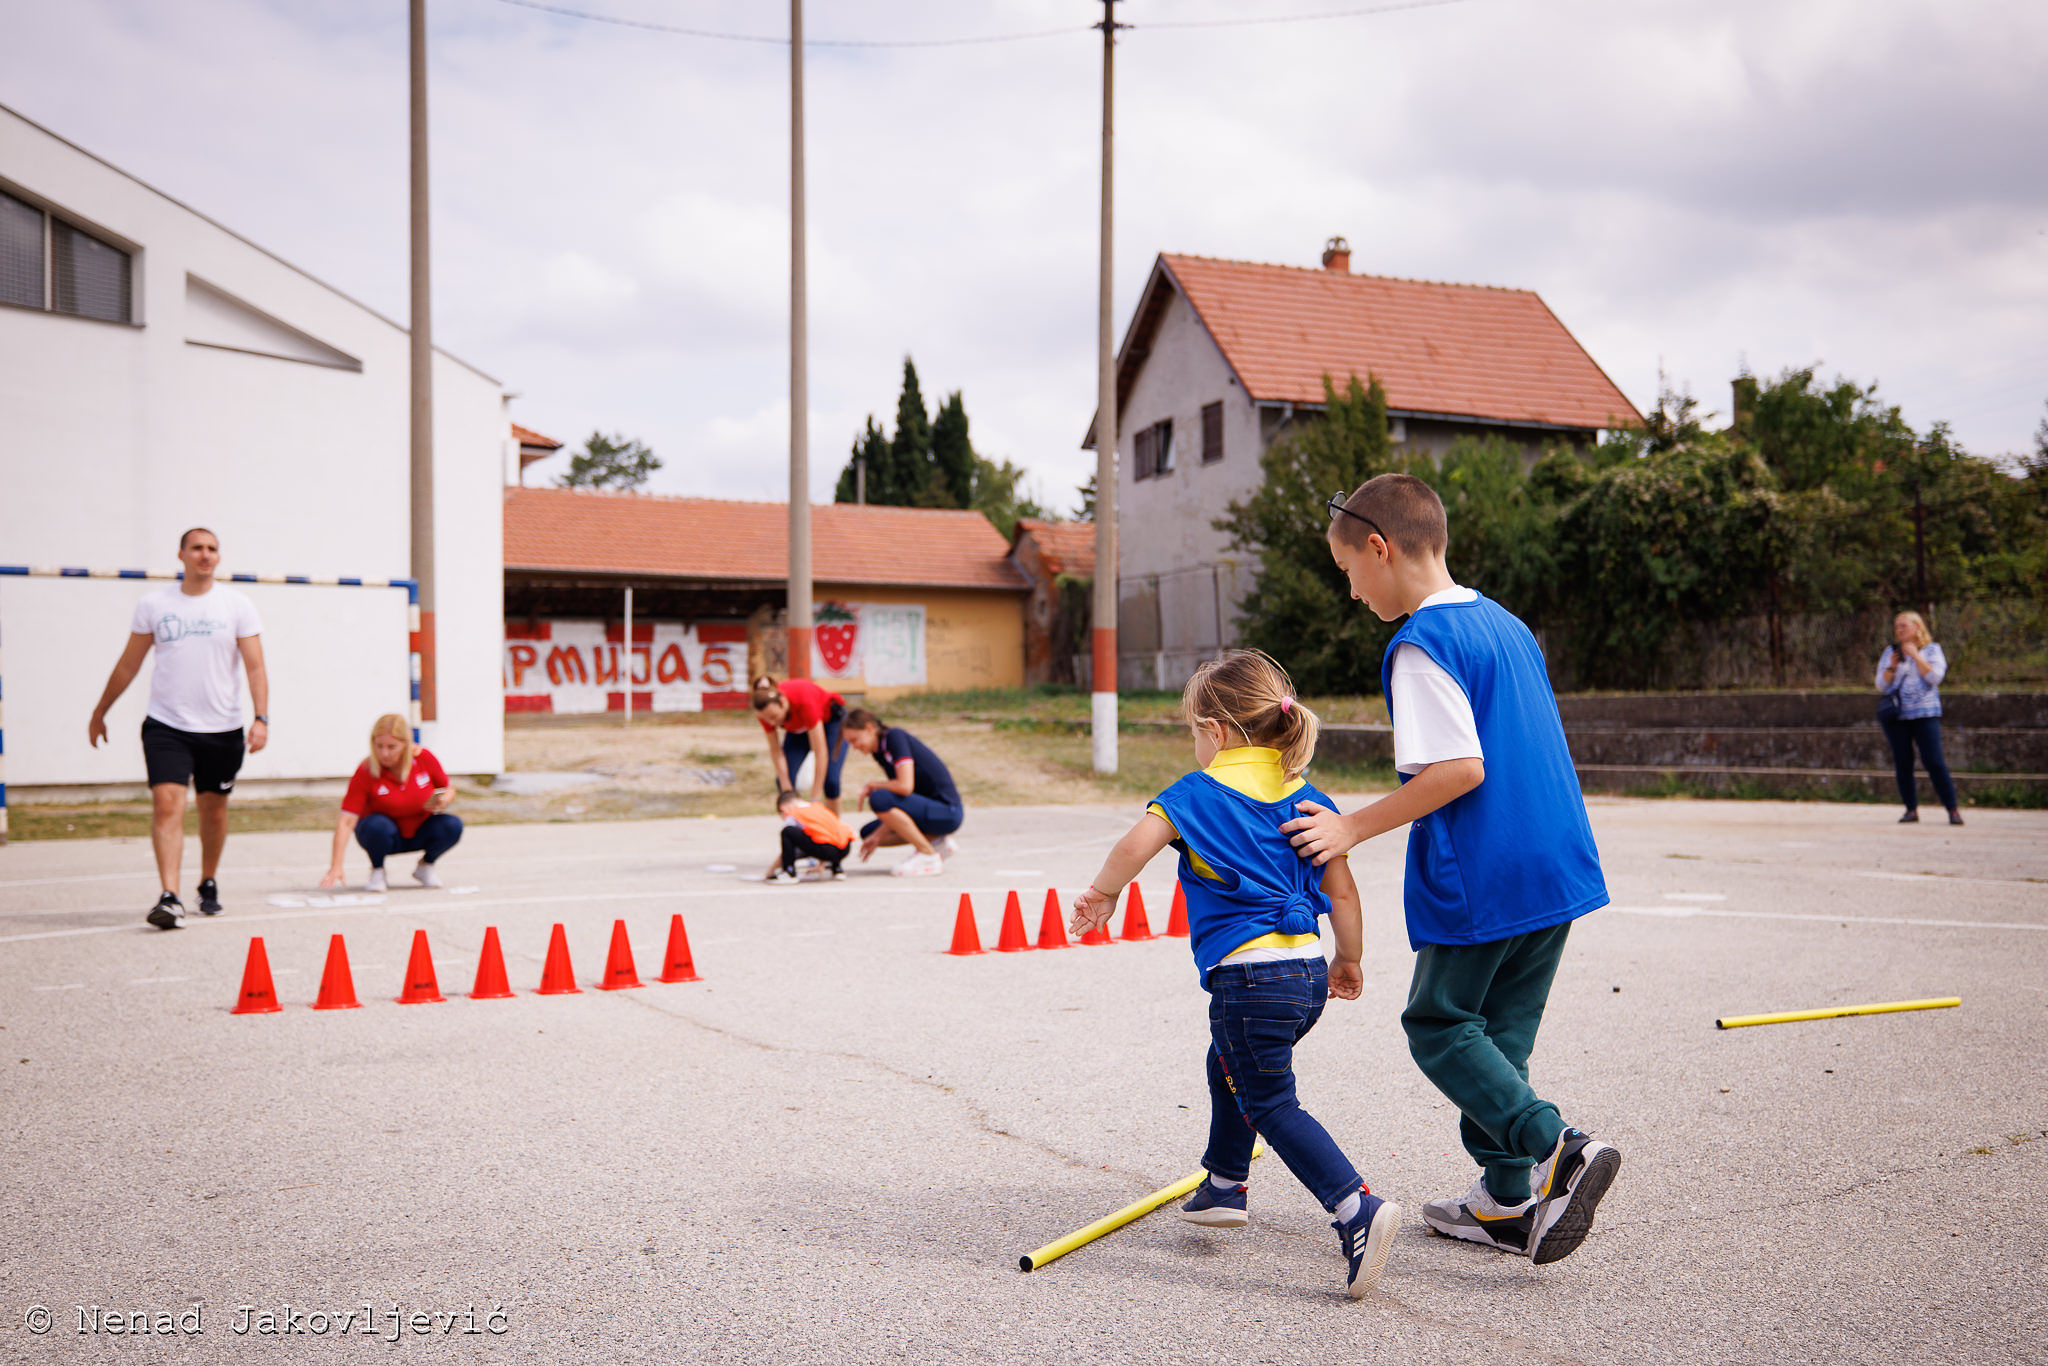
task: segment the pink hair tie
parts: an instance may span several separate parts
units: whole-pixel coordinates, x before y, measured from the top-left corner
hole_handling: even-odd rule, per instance
[[[1280,703],[1280,710],[1285,714],[1289,714],[1294,703],[1294,698],[1290,695],[1283,697]]]

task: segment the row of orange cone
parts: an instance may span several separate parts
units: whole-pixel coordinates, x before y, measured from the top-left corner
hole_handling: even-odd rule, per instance
[[[1037,944],[1027,938],[1018,893],[1009,891],[995,952],[1011,952],[1070,948],[1072,944],[1066,933],[1064,909],[1055,890],[1047,890]],[[970,896],[962,892],[949,954],[965,956],[983,954]],[[1163,937],[1150,929],[1142,891],[1135,882],[1129,888],[1121,939],[1126,941],[1147,940]],[[1184,891],[1176,881],[1165,937],[1189,937]],[[1080,945],[1104,945],[1114,942],[1106,922],[1081,936]]]
[[[231,1014],[274,1013],[283,1009],[277,998],[263,938],[251,938],[240,994]],[[343,935],[336,933],[331,937],[318,996],[310,1008],[319,1010],[359,1008]],[[415,930],[402,991],[396,999],[399,1004],[443,1002],[425,930]],[[486,928],[471,999],[508,999],[516,995],[510,987],[496,926]],[[579,994],[563,924],[554,924],[537,995]],[[643,987],[636,970],[624,920],[614,921],[606,970],[595,986],[602,991]],[[699,981],[681,914],[672,915],[661,983],[681,983]]]

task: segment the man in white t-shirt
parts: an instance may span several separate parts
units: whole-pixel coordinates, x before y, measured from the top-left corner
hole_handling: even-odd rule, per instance
[[[196,527],[180,537],[179,558],[185,569],[181,584],[145,595],[136,605],[129,641],[88,724],[89,744],[107,740],[106,713],[134,679],[152,645],[158,652],[141,736],[153,806],[152,840],[163,892],[145,918],[161,930],[181,927],[186,915],[179,894],[187,784],[196,788],[201,847],[200,912],[211,916],[222,910],[215,876],[227,834],[227,802],[245,752],[239,668],[246,671],[254,715],[246,740],[246,752],[255,753],[267,745],[267,680],[260,640],[261,625],[252,602],[236,589],[214,582],[221,551],[213,531]]]

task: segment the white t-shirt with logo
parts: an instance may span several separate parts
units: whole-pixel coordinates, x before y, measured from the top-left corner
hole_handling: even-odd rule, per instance
[[[146,715],[164,724],[190,733],[217,733],[239,729],[243,725],[239,640],[261,634],[261,624],[253,604],[239,590],[217,584],[201,595],[187,595],[177,585],[146,594],[136,605],[130,631],[152,636],[156,658]]]
[[[1395,765],[1398,772],[1411,776],[1432,764],[1456,759],[1484,757],[1470,700],[1458,682],[1421,648],[1405,642],[1397,648],[1390,673],[1390,704],[1394,734]],[[1470,588],[1454,587],[1428,596],[1417,608],[1475,601],[1479,595]]]

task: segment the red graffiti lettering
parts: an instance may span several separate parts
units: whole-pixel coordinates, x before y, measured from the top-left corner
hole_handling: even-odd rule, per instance
[[[509,646],[511,666],[511,680],[510,687],[515,690],[521,686],[526,672],[535,665],[539,657],[537,648],[530,644],[520,643]]]
[[[594,673],[594,682],[601,685],[610,682],[617,682],[619,678],[620,666],[618,647],[613,645],[592,646],[592,653],[595,666]]]
[[[651,682],[653,672],[652,643],[643,645],[636,644],[631,651],[630,666],[633,672],[632,683],[645,686]],[[636,637],[640,634],[636,630]]]
[[[730,688],[734,682],[733,665],[730,657],[731,645],[727,644],[708,645],[703,651],[702,666],[702,683],[705,688],[721,690]]]
[[[662,651],[656,669],[656,681],[665,685],[680,682],[686,683],[690,681],[690,673],[686,659],[680,645],[671,643]]]
[[[544,664],[550,684],[558,686],[571,682],[586,684],[590,681],[589,672],[579,651],[570,646],[556,646],[550,650]]]

